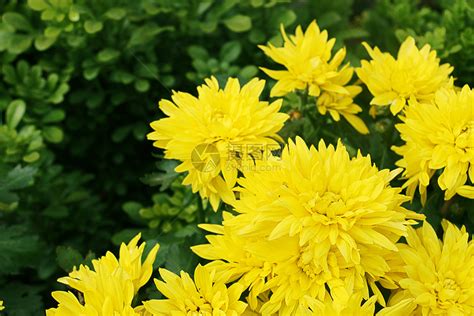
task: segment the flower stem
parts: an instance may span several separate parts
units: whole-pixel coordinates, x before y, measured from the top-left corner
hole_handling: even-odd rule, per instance
[[[305,109],[308,102],[309,92],[308,88],[306,88],[303,93],[302,96],[301,101],[302,109]]]
[[[443,218],[446,218],[448,214],[450,206],[451,206],[454,201],[454,197],[450,199],[445,201],[442,206],[440,210],[440,213]]]
[[[198,195],[197,194],[198,204],[197,214],[196,218],[197,224],[200,224],[205,222],[205,211],[203,202],[202,198]]]

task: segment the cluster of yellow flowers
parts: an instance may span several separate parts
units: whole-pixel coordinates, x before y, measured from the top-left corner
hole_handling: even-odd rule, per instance
[[[438,179],[439,187],[445,191],[445,199],[449,200],[456,194],[474,199],[474,186],[467,184],[469,176],[470,183],[474,183],[474,92],[466,85],[459,91],[452,89],[443,89],[436,91],[433,102],[427,103],[412,103],[406,110],[405,115],[402,119],[403,123],[396,125],[405,144],[399,147],[393,147],[394,151],[404,157],[396,164],[405,169],[404,176],[408,179],[404,186],[408,188],[407,193],[412,196],[418,186],[424,204],[427,195],[426,190],[434,173],[438,170],[442,171]]]
[[[209,244],[192,247],[197,254],[209,260],[217,260],[210,264],[227,283],[240,276],[250,288],[249,306],[266,316],[279,312],[284,315],[304,315],[310,310],[316,311],[319,302],[325,302],[329,294],[335,301],[335,308],[344,308],[352,295],[361,295],[367,298],[370,288],[384,301],[374,282],[381,281],[393,288],[396,284],[391,275],[387,259],[397,252],[396,242],[408,233],[406,229],[424,216],[405,210],[400,204],[408,199],[400,193],[401,189],[389,187],[389,182],[398,173],[385,170],[380,171],[371,164],[370,158],[360,155],[351,159],[341,142],[336,148],[320,142],[318,148],[308,147],[301,138],[297,138],[296,143],[290,142],[283,152],[281,160],[273,162],[280,167],[267,171],[246,173],[240,181],[240,198],[234,205],[237,216],[227,215],[221,226],[203,227],[221,233],[209,239]],[[232,249],[222,248],[223,244],[233,244],[231,240],[237,237],[240,241],[239,254],[231,255]],[[261,298],[264,293],[268,300]]]
[[[58,307],[46,310],[46,316],[139,316],[162,315],[241,315],[248,305],[240,300],[244,287],[237,283],[228,288],[224,283],[216,279],[214,271],[202,266],[197,267],[194,274],[195,283],[186,272],[182,272],[180,277],[165,269],[160,269],[160,275],[164,281],[155,280],[156,288],[166,299],[144,301],[141,305],[132,308],[132,302],[139,289],[148,282],[152,274],[154,262],[159,248],[158,244],[151,249],[143,264],[142,258],[146,243],[136,246],[141,234],[137,234],[127,245],[121,244],[118,260],[110,251],[104,256],[92,262],[93,269],[83,265],[70,273],[68,277],[60,278],[58,281],[81,293],[77,296],[69,291],[56,291],[51,294],[58,303]]]
[[[58,281],[80,292],[82,296],[78,298],[72,292],[56,291],[51,294],[58,303],[58,308],[47,309],[46,316],[79,315],[114,315],[131,316],[139,315],[131,306],[134,296],[143,285],[148,281],[152,274],[154,262],[160,245],[155,245],[142,264],[142,256],[146,243],[137,246],[140,234],[130,241],[128,245],[122,244],[120,248],[120,255],[119,260],[110,252],[98,259],[92,261],[93,269],[83,265],[71,272],[68,277],[60,278]]]
[[[474,241],[468,241],[469,236],[464,228],[460,229],[446,221],[442,223],[445,229],[444,243],[437,239],[437,235],[428,223],[417,229],[402,224],[397,226],[405,228],[406,243],[392,244],[388,238],[381,242],[376,238],[370,241],[370,236],[377,228],[367,230],[364,241],[349,236],[362,250],[353,249],[351,259],[347,260],[337,244],[328,246],[300,245],[302,232],[297,232],[293,237],[267,238],[259,244],[258,238],[244,237],[239,240],[226,225],[244,214],[234,217],[227,214],[223,225],[203,225],[203,227],[219,234],[207,236],[211,244],[193,247],[195,251],[207,258],[221,258],[203,266],[198,265],[194,273],[194,281],[185,271],[179,276],[160,268],[161,281],[155,279],[156,288],[166,298],[143,301],[141,305],[132,308],[132,302],[139,288],[147,282],[152,273],[152,268],[159,246],[155,245],[143,263],[141,261],[145,244],[137,245],[140,235],[132,239],[128,245],[121,244],[119,260],[109,251],[104,257],[93,261],[93,269],[83,266],[58,281],[78,291],[77,297],[72,292],[58,291],[52,293],[59,307],[46,310],[46,316],[97,316],[210,315],[374,315],[376,300],[385,305],[381,294],[372,282],[376,278],[382,286],[393,290],[387,306],[378,312],[376,316],[421,315],[472,315],[474,311]],[[355,288],[353,282],[361,277],[370,283],[375,295],[369,298],[367,287]],[[241,300],[242,292],[249,289],[248,304]],[[398,225],[379,225],[387,230],[393,229]],[[379,244],[388,242],[390,250]],[[323,285],[328,285],[330,289],[328,294]],[[251,240],[250,246],[241,242]],[[360,257],[357,264],[353,257]],[[334,228],[327,233],[332,234]]]
[[[396,59],[388,53],[383,53],[377,47],[373,49],[364,43],[372,61],[361,61],[361,67],[356,70],[359,77],[366,85],[374,97],[370,103],[375,106],[389,106],[394,115],[398,114],[402,122],[396,126],[406,144],[392,149],[403,158],[396,164],[405,169],[403,175],[407,180],[404,185],[409,196],[413,197],[418,186],[423,205],[426,200],[427,194],[426,190],[432,177],[438,169],[442,171],[438,179],[439,187],[445,191],[445,199],[448,200],[457,194],[474,200],[474,127],[474,92],[466,84],[462,89],[454,86],[453,79],[450,75],[454,68],[447,64],[441,65],[435,51],[430,50],[430,45],[425,45],[420,51],[415,45],[414,39],[409,37],[401,46]],[[472,185],[467,184],[469,179]]]
[[[341,66],[347,53],[345,48],[339,49],[333,57],[331,52],[335,43],[335,39],[328,39],[328,34],[325,29],[322,33],[314,20],[303,34],[301,26],[296,27],[295,35],[288,37],[282,26],[281,31],[284,41],[283,47],[275,47],[271,44],[267,46],[260,46],[264,53],[278,63],[284,66],[286,70],[273,70],[260,68],[277,82],[271,91],[271,96],[283,96],[296,90],[302,90],[309,95],[317,98],[317,107],[320,113],[324,115],[327,111],[335,121],[339,121],[341,114],[359,133],[366,134],[370,131],[365,124],[356,114],[363,110],[352,99],[362,91],[361,86],[348,84],[352,79],[354,68],[348,63]]]
[[[417,186],[425,202],[430,178],[440,169],[438,183],[448,200],[456,194],[474,199],[474,170],[474,92],[469,87],[455,88],[451,77],[452,67],[440,64],[435,52],[426,45],[420,51],[410,37],[401,46],[397,58],[364,44],[372,60],[363,62],[357,70],[344,63],[345,47],[332,56],[334,41],[313,22],[304,33],[300,26],[290,38],[282,28],[283,47],[261,46],[262,50],[285,70],[262,70],[277,81],[270,95],[281,97],[293,92],[316,98],[315,108],[322,114],[328,112],[336,122],[342,116],[361,134],[369,133],[368,128],[357,114],[363,110],[353,100],[362,87],[350,83],[354,70],[373,95],[372,106],[387,106],[401,121],[397,126],[404,144],[392,149],[402,157],[396,170],[379,170],[368,157],[359,152],[352,157],[340,140],[334,147],[321,140],[317,146],[307,145],[302,138],[290,139],[280,155],[273,153],[282,140],[278,133],[289,116],[281,111],[282,99],[269,102],[259,100],[265,84],[264,80],[254,79],[241,87],[237,79],[229,78],[223,90],[213,76],[198,88],[198,97],[183,92],[173,92],[172,100],[163,100],[158,104],[166,117],[150,124],[154,131],[148,135],[156,147],[165,149],[165,158],[181,161],[175,171],[188,173],[182,184],[190,185],[217,210],[221,200],[231,206],[233,211],[224,211],[222,224],[200,224],[208,233],[208,243],[191,247],[196,254],[210,262],[195,269],[194,280],[183,270],[179,276],[160,268],[161,281],[155,280],[156,288],[165,298],[132,304],[137,292],[150,279],[159,245],[154,246],[142,264],[145,243],[138,246],[139,234],[127,245],[121,244],[119,259],[110,253],[92,263],[93,269],[81,266],[59,281],[80,293],[57,291],[52,294],[59,307],[47,310],[47,316],[86,315],[210,315],[374,315],[379,304],[377,315],[474,315],[474,244],[465,230],[443,220],[444,237],[442,242],[423,215],[404,208],[402,204],[413,198]],[[407,180],[402,188],[391,186],[390,182],[400,174]],[[391,293],[387,302],[382,293]]]

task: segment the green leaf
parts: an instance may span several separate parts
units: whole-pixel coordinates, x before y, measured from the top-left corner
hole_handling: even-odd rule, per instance
[[[342,19],[341,15],[336,12],[332,11],[328,12],[327,12],[321,16],[318,20],[318,24],[321,29],[326,28],[330,26],[335,25],[341,21]]]
[[[135,89],[139,92],[143,92],[141,93],[148,91],[150,88],[150,84],[148,80],[143,79],[139,79],[135,81]]]
[[[122,142],[128,135],[131,131],[132,130],[132,126],[128,125],[124,126],[122,126],[116,129],[112,134],[112,141],[116,143]]]
[[[104,63],[109,62],[117,58],[120,56],[120,52],[117,50],[109,48],[108,48],[101,50],[97,55],[97,60]]]
[[[187,243],[173,243],[170,247],[166,260],[165,267],[173,272],[178,273],[182,270],[185,271],[192,271],[199,261],[197,256],[193,252],[189,250]]]
[[[241,70],[239,73],[239,77],[241,77],[243,79],[248,80],[256,76],[258,72],[258,68],[256,66],[250,65],[248,65],[241,69]]]
[[[365,30],[361,28],[352,28],[341,31],[339,34],[339,38],[344,40],[345,39],[365,38],[369,36],[369,33]]]
[[[154,40],[155,40],[155,36],[161,33],[167,31],[171,31],[175,28],[171,26],[160,26],[154,23],[150,23],[134,30],[127,45],[129,47],[143,45],[145,45]]]
[[[249,39],[253,44],[257,44],[262,43],[265,41],[265,33],[261,30],[255,28],[255,29],[252,30],[249,35]]]
[[[204,60],[210,57],[208,53],[207,50],[200,46],[195,45],[191,45],[193,46],[188,47],[187,51],[190,57],[194,59]]]
[[[84,28],[87,33],[92,34],[96,33],[102,30],[103,26],[103,23],[99,21],[98,21],[89,20],[84,23]]]
[[[230,63],[237,59],[241,52],[241,44],[237,41],[233,41],[227,43],[223,45],[220,51],[220,57],[221,61],[225,61],[229,63]]]
[[[253,7],[259,7],[263,5],[265,1],[266,0],[251,0],[250,3]]]
[[[288,9],[289,10],[286,10],[282,13],[278,15],[277,22],[278,22],[277,25],[283,24],[286,27],[290,25],[295,21],[297,17],[296,13],[292,10]]]
[[[32,9],[37,11],[41,11],[47,9],[49,6],[46,2],[45,0],[28,0],[28,6]]]
[[[8,12],[4,14],[3,14],[2,18],[3,22],[13,27],[14,29],[22,31],[26,31],[28,32],[33,30],[33,29],[29,21],[22,15],[18,13],[14,12]]]
[[[26,109],[26,105],[24,101],[22,100],[13,100],[9,105],[6,111],[6,121],[8,128],[13,129],[15,129],[23,117],[25,113]]]
[[[182,238],[189,237],[193,235],[201,233],[201,232],[197,226],[195,225],[187,225],[180,229],[175,232],[174,236],[175,236],[181,239]]]
[[[63,139],[64,135],[62,129],[56,126],[48,126],[44,128],[42,132],[45,139],[46,140],[52,143],[60,143]]]
[[[125,203],[122,206],[123,211],[129,215],[131,219],[132,219],[136,221],[141,221],[141,217],[139,213],[140,209],[143,207],[140,203],[133,201],[129,201]]]
[[[21,268],[34,266],[35,262],[35,256],[39,250],[40,246],[38,236],[27,230],[25,226],[15,225],[9,226],[0,226],[0,275],[5,274],[9,275],[18,273]]]
[[[65,111],[60,109],[55,109],[45,115],[42,119],[43,123],[55,123],[64,120],[65,116]]]
[[[231,31],[238,32],[244,32],[249,30],[252,26],[252,22],[250,17],[249,16],[241,15],[236,15],[232,17],[225,20],[224,21],[225,26],[231,30]]]
[[[55,27],[47,27],[44,31],[44,35],[47,37],[55,38],[59,36],[61,34],[62,30],[61,28]]]
[[[80,13],[73,8],[75,7],[72,7],[69,12],[68,15],[69,20],[73,22],[76,22],[80,20]]]
[[[111,8],[113,9],[109,9],[105,14],[105,18],[106,17],[113,20],[119,20],[125,17],[127,13],[127,12],[125,9],[121,8]]]
[[[34,41],[34,45],[37,50],[42,51],[46,50],[50,47],[56,42],[57,38],[58,37],[48,37],[44,35],[40,35],[36,37]]]
[[[98,67],[92,67],[84,69],[83,74],[84,78],[87,80],[91,80],[95,79],[98,75],[100,71],[100,68]]]
[[[6,176],[2,176],[0,179],[0,191],[7,191],[21,189],[33,184],[33,176],[37,173],[37,169],[29,166],[25,167],[20,167],[22,166],[18,165],[16,167],[8,172]]]
[[[0,296],[4,302],[8,316],[23,316],[38,315],[38,311],[44,310],[41,294],[43,287],[41,286],[33,286],[15,282],[5,282],[0,288]],[[37,260],[37,258],[32,258],[32,260]]]
[[[159,169],[165,172],[161,173],[154,173],[148,174],[141,178],[140,180],[144,183],[150,186],[156,186],[160,185],[160,191],[163,191],[170,187],[173,182],[179,175],[174,169],[178,166],[178,162],[171,160],[165,160],[157,164]]]
[[[143,230],[134,228],[132,229],[124,229],[113,235],[111,239],[114,245],[119,245],[122,243],[127,243],[135,236]]]
[[[145,141],[145,136],[149,130],[149,126],[145,124],[141,123],[137,123],[133,129],[133,132],[135,139],[142,141]]]
[[[56,248],[56,256],[57,254],[56,260],[58,264],[64,271],[68,272],[72,271],[73,267],[78,267],[82,263],[84,259],[82,255],[81,255],[79,251],[71,247],[61,246],[60,246]]]
[[[13,54],[20,54],[24,52],[29,49],[32,43],[33,39],[34,38],[30,35],[17,34],[13,34],[10,42],[10,46],[8,48],[9,52]]]
[[[69,86],[67,83],[63,83],[59,85],[59,86],[51,95],[47,100],[52,103],[54,104],[58,104],[62,102],[64,100],[64,96],[69,90]]]
[[[45,21],[50,21],[56,18],[57,18],[57,13],[55,9],[53,8],[48,8],[44,10],[43,10],[41,14],[41,19]]]
[[[24,161],[28,163],[32,163],[36,161],[40,158],[40,154],[36,151],[31,153],[27,155],[26,154],[23,158],[23,162]]]
[[[2,67],[3,74],[4,80],[8,83],[12,84],[16,84],[17,80],[19,80],[19,78],[17,76],[15,69],[12,65],[8,64],[7,64]]]

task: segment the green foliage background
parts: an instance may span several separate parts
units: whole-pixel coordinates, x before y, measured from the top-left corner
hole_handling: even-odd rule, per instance
[[[203,235],[196,226],[199,221],[220,222],[220,213],[212,213],[204,201],[205,214],[198,212],[201,203],[189,188],[180,185],[181,177],[174,173],[175,162],[162,160],[162,152],[152,150],[152,144],[145,140],[149,122],[160,117],[156,101],[169,97],[171,89],[192,92],[205,77],[214,75],[221,81],[232,75],[244,82],[255,76],[266,78],[257,67],[271,64],[256,46],[271,41],[278,44],[280,23],[292,31],[297,24],[305,26],[314,19],[334,37],[338,38],[337,46],[347,45],[350,63],[357,65],[359,59],[367,57],[360,44],[364,40],[394,54],[407,35],[413,35],[419,44],[430,43],[444,61],[455,65],[456,84],[472,83],[474,75],[474,0],[413,1],[409,0],[294,0],[37,0],[19,1],[0,1],[0,298],[5,301],[8,315],[42,315],[44,308],[52,306],[51,291],[62,287],[55,280],[76,265],[86,263],[141,231],[150,248],[156,241],[162,245],[156,264],[175,271],[183,269],[191,272],[198,261],[188,247],[203,242]],[[336,124],[326,117],[309,120],[295,98],[287,97],[284,109],[290,113],[303,111],[302,118],[291,120],[281,134],[285,137],[301,136],[314,144],[322,137],[333,143],[340,136],[354,154],[359,147],[365,155],[369,153],[380,168],[393,168],[397,158],[389,148],[400,141],[394,129],[394,119],[389,115],[381,115],[375,120],[367,116],[369,95],[362,95],[358,101],[364,108],[363,117],[372,132],[369,136],[360,136],[344,122]],[[423,211],[434,226],[443,216],[474,231],[474,209],[468,200],[458,199],[448,204],[444,203],[442,193],[434,186],[424,209],[415,201],[410,207]],[[144,297],[154,296],[150,287],[140,293]]]

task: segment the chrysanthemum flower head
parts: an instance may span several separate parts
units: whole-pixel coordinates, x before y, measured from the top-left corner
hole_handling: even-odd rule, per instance
[[[3,303],[3,300],[0,300],[0,311],[5,309],[5,307]]]
[[[346,54],[345,48],[341,48],[331,59],[331,52],[336,39],[328,39],[327,30],[321,31],[314,20],[303,34],[301,26],[297,27],[295,35],[287,36],[282,25],[281,30],[284,41],[283,47],[275,47],[270,44],[266,46],[259,46],[269,57],[286,68],[285,70],[273,70],[262,68],[264,72],[277,81],[271,92],[271,96],[282,96],[297,90],[303,90],[311,96],[317,97],[317,106],[320,113],[325,115],[328,111],[335,121],[339,121],[341,115],[360,133],[367,134],[368,130],[364,123],[356,114],[363,110],[353,102],[353,98],[361,92],[361,88],[355,85],[348,85],[352,77],[354,69],[348,65],[341,66]]]
[[[82,303],[72,292],[58,291],[52,293],[53,298],[58,302],[58,307],[47,310],[47,316],[67,316],[71,315],[104,316],[114,315],[121,316],[138,316],[142,315],[131,307],[132,301],[139,288],[145,284],[151,276],[153,263],[155,260],[159,245],[155,245],[142,265],[141,258],[146,243],[142,243],[138,248],[137,243],[140,238],[140,233],[127,245],[122,243],[119,260],[109,251],[105,256],[92,261],[93,269],[83,265],[71,272],[68,277],[61,277],[58,281],[80,292],[83,299]]]
[[[435,232],[429,223],[425,222],[421,228],[415,229],[409,228],[406,244],[399,244],[400,255],[404,262],[405,278],[400,281],[401,289],[393,294],[389,301],[389,306],[386,316],[391,309],[402,311],[397,315],[474,315],[474,242],[470,240],[465,228],[460,229],[445,220],[442,224],[445,231],[443,241],[439,240]]]
[[[148,282],[152,274],[153,268],[153,263],[154,263],[160,246],[157,244],[150,250],[144,262],[142,262],[142,258],[146,243],[142,243],[139,247],[137,244],[141,237],[141,233],[138,233],[128,244],[122,243],[120,248],[118,264],[130,277],[134,285],[135,293],[144,285]],[[104,258],[111,258],[115,256],[110,254]],[[115,266],[115,260],[112,260],[112,261]]]
[[[148,134],[148,138],[155,141],[154,146],[165,149],[165,158],[178,160],[182,162],[175,170],[179,172],[189,172],[182,184],[192,186],[193,192],[199,192],[203,198],[209,198],[211,204],[215,210],[221,199],[228,203],[233,203],[235,197],[231,189],[235,186],[238,171],[253,161],[255,155],[264,155],[277,147],[279,138],[277,134],[289,116],[278,112],[281,106],[281,99],[270,103],[258,100],[265,84],[263,80],[253,79],[241,88],[237,79],[230,78],[224,89],[220,89],[216,78],[205,79],[206,83],[198,88],[198,98],[184,92],[173,92],[172,101],[166,100],[160,101],[159,106],[167,117],[151,123],[154,132]]]
[[[160,275],[164,281],[155,280],[156,287],[167,299],[151,300],[143,302],[147,311],[153,315],[201,315],[205,316],[220,315],[242,315],[246,309],[247,304],[239,300],[244,288],[241,284],[235,283],[228,288],[223,282],[216,282],[215,275],[215,271],[199,265],[195,268],[194,282],[188,273],[182,271],[179,276],[165,269],[160,269]]]
[[[353,72],[353,68],[348,67],[340,71],[339,75],[334,78],[333,82],[341,85],[347,90],[348,94],[342,94],[337,92],[325,91],[317,98],[317,107],[320,113],[324,115],[328,112],[335,121],[339,121],[341,114],[360,134],[368,134],[369,131],[363,120],[356,115],[362,111],[360,106],[354,103],[354,99],[363,89],[357,85],[348,85],[348,84],[352,77]]]
[[[56,291],[52,293],[53,298],[58,302],[58,307],[47,310],[47,316],[67,316],[71,315],[104,316],[112,315],[129,316],[139,316],[131,306],[134,295],[134,291],[133,284],[124,271],[120,268],[112,270],[107,266],[96,262],[94,267],[95,272],[82,265],[79,270],[72,274],[70,281],[60,279],[60,282],[64,283],[79,291],[83,294],[84,303],[80,302],[72,292]],[[82,279],[74,279],[79,277]]]
[[[437,170],[441,171],[438,181],[440,188],[445,191],[445,199],[449,199],[458,194],[474,200],[474,93],[466,84],[460,92],[453,89],[442,89],[435,94],[434,101],[429,103],[414,103],[407,108],[405,115],[402,119],[403,123],[396,126],[405,142],[402,146],[392,148],[403,158],[397,162],[398,166],[405,168],[403,175],[407,180],[404,185],[407,189],[408,195],[413,196],[418,186],[423,202],[426,201],[426,190],[432,176]]]
[[[310,96],[319,96],[322,90],[347,94],[349,93],[343,86],[332,81],[338,74],[338,69],[344,59],[346,53],[345,48],[341,48],[332,58],[331,52],[335,43],[335,39],[328,39],[328,34],[326,30],[321,31],[314,20],[303,34],[301,26],[297,26],[295,34],[288,37],[282,25],[281,30],[284,41],[283,47],[276,47],[271,44],[267,46],[260,45],[259,47],[272,59],[286,68],[285,70],[273,70],[262,68],[264,72],[277,81],[271,92],[271,96],[283,96],[290,92],[297,90],[308,90]]]
[[[385,277],[389,269],[384,256],[397,250],[395,243],[406,234],[407,226],[414,224],[414,219],[422,216],[406,210],[400,204],[409,199],[400,193],[401,189],[390,187],[389,183],[398,171],[379,170],[371,163],[370,158],[360,155],[351,159],[344,146],[340,142],[337,147],[326,146],[322,140],[317,148],[307,146],[301,138],[297,138],[296,143],[290,141],[278,162],[279,168],[248,173],[240,181],[240,199],[234,205],[237,216],[225,219],[223,223],[224,228],[228,227],[242,238],[245,250],[271,267],[271,274],[266,277],[262,292],[271,291],[270,299],[260,309],[261,314],[270,315],[278,311],[284,315],[291,315],[307,310],[315,298],[324,301],[328,285],[335,300],[347,299],[347,294],[360,290],[368,298],[368,284],[375,287],[375,280]]]
[[[205,236],[209,244],[198,245],[190,248],[200,257],[212,261],[205,266],[215,271],[215,277],[217,281],[227,283],[237,280],[250,292],[248,299],[249,309],[254,310],[258,310],[261,305],[261,300],[265,279],[272,274],[272,264],[264,261],[257,255],[251,253],[246,246],[249,242],[249,238],[238,235],[233,231],[231,227],[211,224],[202,224],[198,227],[215,234]],[[227,212],[223,212],[223,220],[229,220],[235,216]]]
[[[419,49],[415,46],[415,41],[412,37],[408,37],[401,45],[396,59],[388,53],[381,52],[376,46],[373,50],[367,43],[363,43],[372,60],[368,61],[364,60],[361,61],[361,67],[356,70],[358,76],[367,86],[374,97],[370,103],[375,106],[389,106],[393,115],[397,114],[405,108],[408,100],[419,101],[427,101],[432,100],[434,93],[439,89],[451,85],[452,81],[449,77],[454,68],[447,64],[440,65],[440,60],[436,57],[436,52],[431,50],[428,44]]]

